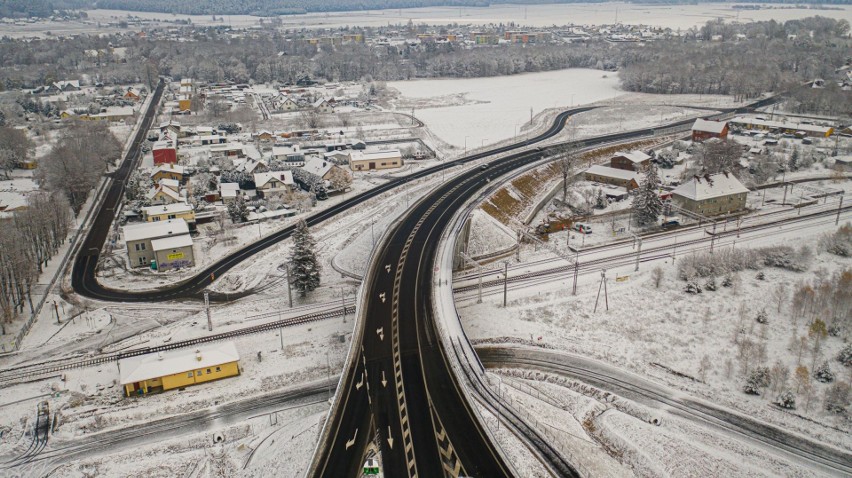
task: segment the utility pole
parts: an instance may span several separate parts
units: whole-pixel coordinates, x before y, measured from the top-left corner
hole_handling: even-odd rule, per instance
[[[55,311],[57,322],[58,325],[62,325],[61,324],[57,303],[54,299],[53,303]]]
[[[574,265],[573,284],[572,295],[577,295],[578,268],[579,266],[579,250],[577,250],[575,258]]]
[[[605,297],[606,310],[608,311],[608,297],[606,289],[606,275],[605,277],[606,270],[602,268],[601,273],[601,281],[599,285],[599,290],[597,295],[593,313],[596,312],[597,307],[599,302],[599,297],[602,289],[603,289]]]
[[[287,278],[288,296],[289,302],[289,306],[292,310],[293,305],[292,296],[292,292],[290,275],[289,266],[285,266],[286,274]]]
[[[507,305],[507,293],[508,271],[508,267],[509,263],[508,261],[504,261],[504,280],[503,303],[504,309]]]
[[[642,241],[641,237],[636,236],[637,241],[638,239],[638,247],[636,257],[635,267],[634,271],[638,271],[639,267],[641,252]]]
[[[841,195],[838,208],[835,224],[836,225],[840,224],[839,223],[840,213],[841,213],[844,196],[845,195]]]
[[[712,254],[714,250],[714,243],[716,235],[716,222],[714,221],[711,235],[710,252]]]
[[[345,288],[341,287],[341,296],[343,315],[343,323],[346,323],[346,313],[345,296],[344,289]]]
[[[283,336],[283,327],[282,327],[280,328],[279,329],[279,335],[281,344],[282,354],[283,352],[284,347]]]
[[[208,323],[208,331],[213,331],[212,320],[209,304],[209,292],[204,291],[204,297],[205,307]]]

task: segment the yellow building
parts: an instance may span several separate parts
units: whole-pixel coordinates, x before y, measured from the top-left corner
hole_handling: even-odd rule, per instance
[[[360,171],[381,169],[398,168],[403,166],[403,160],[399,150],[389,150],[385,151],[370,152],[354,151],[350,153],[349,164],[352,171]]]
[[[192,104],[191,96],[185,95],[180,96],[178,102],[180,112],[186,112],[191,110]]]
[[[171,204],[145,207],[142,208],[143,219],[147,222],[153,222],[166,221],[172,219],[184,219],[192,230],[196,221],[194,211],[192,205],[180,202]]]
[[[233,342],[226,342],[198,347],[194,350],[175,350],[143,355],[127,358],[119,361],[120,381],[127,397],[169,390],[239,375],[239,355]]]

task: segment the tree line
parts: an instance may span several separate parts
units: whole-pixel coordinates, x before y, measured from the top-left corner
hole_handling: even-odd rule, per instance
[[[105,122],[95,121],[78,121],[64,129],[52,150],[42,159],[36,172],[36,178],[46,189],[64,194],[75,214],[79,213],[91,190],[99,183],[109,164],[114,163],[121,153],[122,147]]]
[[[29,195],[27,207],[13,213],[13,217],[0,228],[0,313],[2,317],[0,328],[5,335],[5,324],[10,323],[16,315],[23,312],[26,304],[33,310],[31,294],[33,286],[37,283],[39,275],[65,241],[69,231],[71,216],[68,201],[62,194],[42,192]]]

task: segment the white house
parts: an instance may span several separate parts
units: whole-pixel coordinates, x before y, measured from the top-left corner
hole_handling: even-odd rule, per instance
[[[291,171],[275,171],[270,172],[258,173],[254,174],[254,181],[256,186],[256,190],[262,191],[264,195],[285,191],[296,186]]]

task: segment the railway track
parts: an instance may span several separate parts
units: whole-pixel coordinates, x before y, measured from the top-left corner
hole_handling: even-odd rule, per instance
[[[295,326],[342,316],[344,312],[344,307],[338,307],[333,310],[325,311],[288,318],[272,322],[197,338],[174,342],[154,347],[149,347],[107,354],[85,359],[59,359],[52,361],[26,365],[7,369],[0,371],[0,386],[4,387],[19,382],[26,381],[47,375],[56,374],[68,370],[99,365],[120,360],[124,358],[194,346],[254,334],[272,331],[280,328]],[[351,314],[355,313],[355,306],[347,306],[344,313]]]
[[[607,391],[660,408],[667,408],[685,417],[703,422],[745,438],[808,461],[833,473],[852,474],[852,456],[849,452],[818,443],[747,416],[692,397],[674,398],[679,395],[664,387],[637,376],[632,380],[593,367],[590,360],[559,352],[515,347],[478,346],[476,350],[486,368],[526,368],[574,378]]]
[[[740,228],[739,231],[733,229],[725,232],[717,232],[715,236],[717,240],[728,237],[755,231],[771,229],[782,225],[808,221],[820,217],[833,216],[837,214],[837,209],[816,212],[805,215],[782,219],[777,221]],[[581,271],[586,270],[598,270],[604,265],[611,267],[629,264],[635,262],[636,252],[631,252],[623,254],[581,262],[576,267]],[[515,283],[537,278],[571,272],[575,269],[575,265],[571,264],[532,272],[510,275],[508,282]],[[661,252],[671,250],[673,245],[664,245],[648,248],[643,250],[640,257],[640,263],[671,256],[671,254]],[[702,237],[677,243],[676,247],[683,248],[710,241],[711,237]],[[480,276],[485,277],[494,274],[494,271],[484,271],[479,273],[467,274],[455,281],[476,279]],[[502,286],[505,281],[501,279],[483,280],[482,288]],[[479,285],[468,285],[453,288],[454,293],[463,293],[477,290]],[[539,263],[551,262],[553,260],[544,260],[522,265],[526,267]],[[841,214],[852,210],[852,206],[842,207]]]

